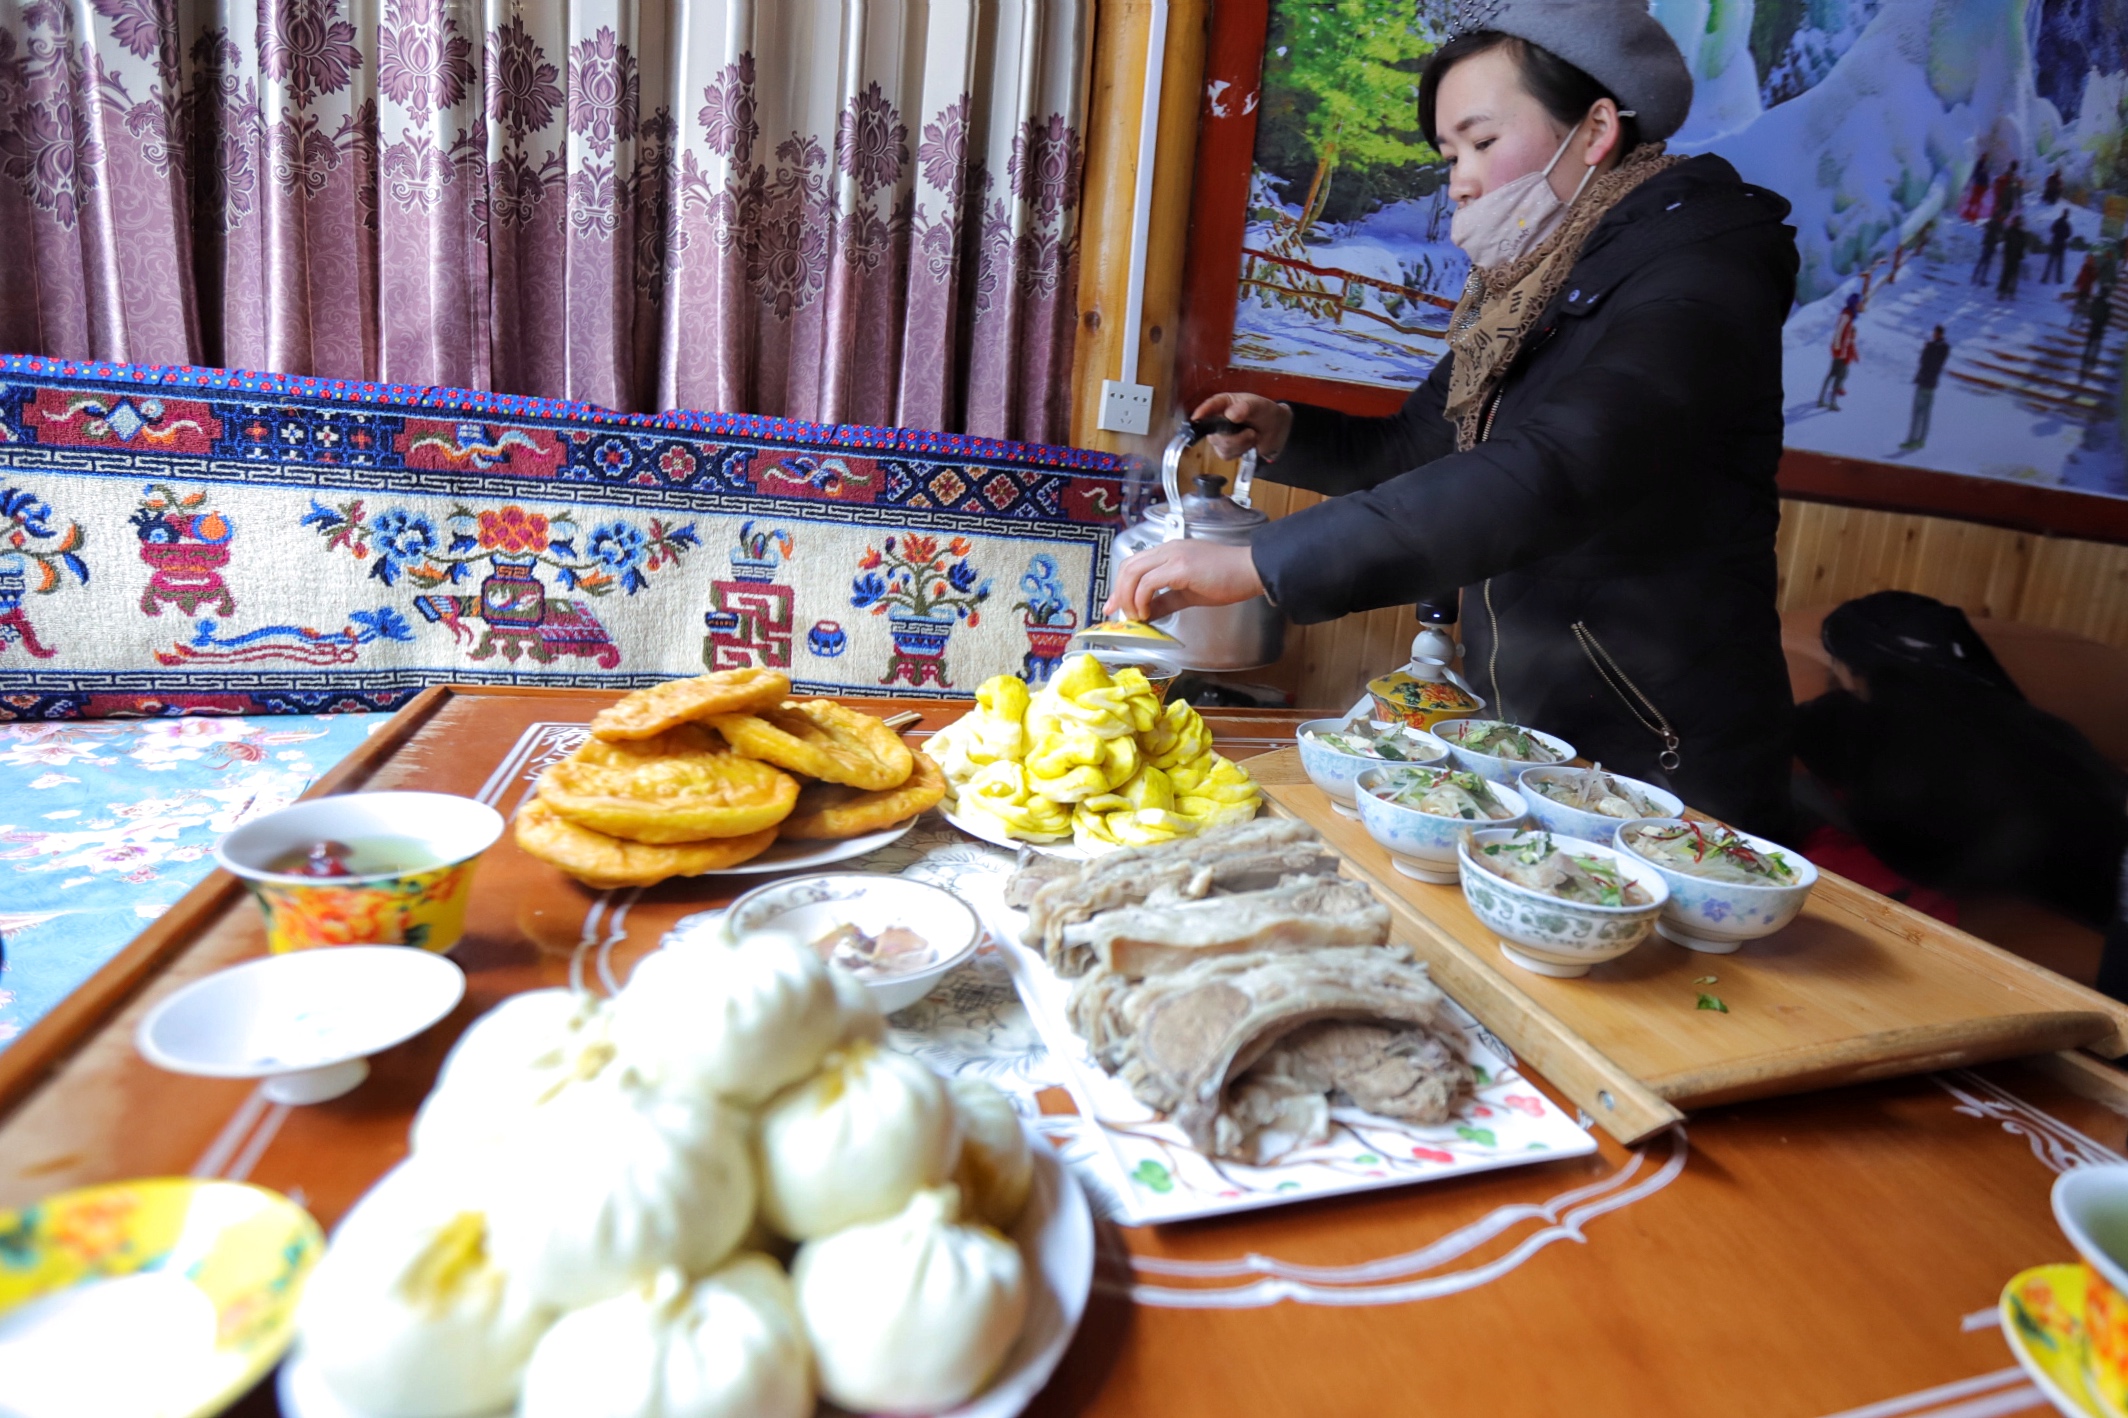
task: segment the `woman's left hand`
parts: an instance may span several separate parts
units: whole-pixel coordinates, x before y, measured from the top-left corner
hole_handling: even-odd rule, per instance
[[[1251,548],[1185,539],[1157,544],[1122,561],[1105,613],[1150,621],[1190,606],[1235,604],[1264,593],[1264,586],[1254,566]]]

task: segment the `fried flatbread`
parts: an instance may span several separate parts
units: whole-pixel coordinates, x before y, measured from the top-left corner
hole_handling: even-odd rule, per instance
[[[527,854],[557,867],[584,884],[597,889],[651,885],[675,876],[690,876],[727,869],[754,858],[773,844],[777,835],[774,826],[745,835],[693,843],[657,845],[627,841],[590,830],[563,817],[541,798],[535,797],[525,803],[516,816],[514,840]]]
[[[673,680],[632,692],[595,716],[590,727],[595,737],[605,740],[632,740],[650,738],[685,723],[705,719],[712,715],[743,712],[774,707],[789,693],[789,677],[778,671],[754,667],[715,672],[691,678]]]
[[[946,786],[942,768],[926,755],[917,754],[909,779],[898,787],[870,792],[839,784],[814,782],[801,789],[795,810],[780,826],[780,837],[799,840],[844,839],[887,828],[937,804],[943,798]]]
[[[787,700],[778,707],[750,713],[717,714],[707,719],[738,752],[812,778],[872,791],[896,788],[908,780],[914,768],[912,752],[896,733],[875,717],[822,698],[802,701]]]
[[[685,725],[649,740],[598,742],[548,769],[539,780],[539,794],[556,813],[592,831],[640,843],[671,844],[743,836],[776,826],[793,811],[799,789],[794,779],[766,763],[739,755],[709,732]]]

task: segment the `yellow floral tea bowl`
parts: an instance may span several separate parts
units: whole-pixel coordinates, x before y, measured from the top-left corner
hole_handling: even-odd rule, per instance
[[[426,792],[378,792],[331,796],[301,802],[250,822],[227,835],[216,848],[217,863],[247,884],[265,915],[269,949],[276,953],[331,945],[392,944],[447,952],[461,937],[477,859],[501,834],[505,821],[493,808],[468,798]]]
[[[294,1334],[296,1308],[305,1278],[325,1248],[320,1228],[304,1210],[278,1194],[247,1184],[167,1178],[121,1182],[59,1194],[18,1210],[0,1210],[0,1367],[9,1409],[40,1413],[149,1413],[194,1418],[219,1413],[253,1386],[279,1360]]]
[[[2082,1376],[2089,1396],[2108,1418],[2128,1418],[2128,1266],[2122,1263],[2128,1256],[2128,1165],[2077,1167],[2059,1176],[2053,1189],[2052,1202],[2056,1220],[2084,1260],[2088,1279],[2084,1290],[2080,1352]]]

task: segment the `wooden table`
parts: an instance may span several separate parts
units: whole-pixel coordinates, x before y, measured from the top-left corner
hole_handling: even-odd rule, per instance
[[[1103,1257],[1084,1330],[1034,1411],[1044,1415],[1641,1414],[1973,1418],[2043,1409],[1993,1328],[1996,1295],[2015,1270],[2073,1254],[2049,1217],[2048,1189],[2061,1167],[2115,1159],[2128,1137],[2128,1095],[2104,1066],[2053,1061],[1917,1078],[1715,1109],[1633,1150],[1607,1140],[1588,1158],[1155,1230],[1103,1228]],[[376,1059],[372,1081],[344,1099],[300,1110],[267,1106],[249,1085],[166,1075],[141,1062],[130,1043],[137,1018],[175,986],[263,949],[256,912],[219,877],[205,883],[86,991],[60,1028],[26,1035],[0,1061],[30,1091],[0,1123],[0,1206],[72,1186],[153,1173],[240,1177],[296,1195],[328,1226],[404,1151],[407,1121],[464,1023],[508,994],[582,973],[617,980],[675,919],[724,898],[695,882],[603,897],[569,884],[504,841],[483,861],[467,938],[453,956],[469,973],[468,999],[444,1025]],[[338,773],[338,784],[482,794],[510,810],[532,764],[504,761],[536,723],[583,723],[609,696],[568,690],[437,693],[409,708]],[[1299,716],[1214,711],[1220,745],[1237,757],[1286,743]],[[908,700],[934,729],[964,706]],[[63,1035],[99,1007],[108,1013],[70,1049]],[[264,1387],[237,1410],[251,1416],[275,1411]]]

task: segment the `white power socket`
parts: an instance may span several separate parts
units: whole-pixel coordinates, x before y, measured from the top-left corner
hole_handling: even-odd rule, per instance
[[[1153,391],[1151,386],[1105,379],[1102,386],[1101,408],[1097,426],[1103,430],[1129,434],[1144,435],[1150,432]]]

